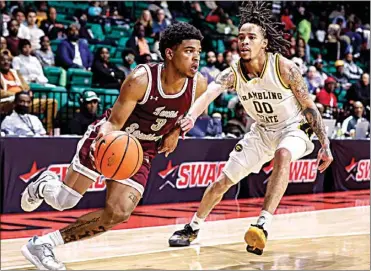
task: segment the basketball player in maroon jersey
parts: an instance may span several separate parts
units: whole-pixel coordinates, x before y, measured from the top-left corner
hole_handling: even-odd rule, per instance
[[[69,168],[64,183],[60,182],[55,174],[47,171],[42,173],[40,177],[26,188],[22,195],[21,205],[24,211],[33,211],[44,201],[55,209],[60,211],[72,208],[78,203],[92,183],[101,177],[95,169],[91,157],[91,150],[94,146],[97,139],[112,131],[121,130],[133,135],[140,141],[143,148],[144,156],[143,163],[137,173],[129,179],[123,180],[110,180],[106,179],[107,191],[106,203],[103,209],[83,215],[74,223],[62,229],[40,237],[34,236],[22,249],[23,255],[38,268],[53,270],[65,270],[64,264],[57,260],[52,250],[56,246],[93,237],[105,232],[120,223],[127,221],[143,195],[150,169],[152,160],[158,152],[163,152],[167,155],[176,148],[180,132],[179,120],[184,116],[196,98],[200,96],[207,88],[207,82],[198,71],[203,36],[199,30],[187,23],[178,23],[168,27],[162,34],[160,41],[160,50],[165,62],[161,64],[139,65],[127,78],[122,85],[120,94],[112,109],[106,111],[100,120],[92,124],[78,144],[76,154]]]

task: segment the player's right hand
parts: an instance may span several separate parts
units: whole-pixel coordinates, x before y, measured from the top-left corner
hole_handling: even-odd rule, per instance
[[[183,133],[182,134],[182,139],[184,139],[185,135],[194,127],[195,123],[195,119],[189,114],[187,114],[182,120],[181,118],[180,125]]]
[[[93,167],[96,168],[95,165],[95,160],[94,156],[96,145],[97,142],[103,137],[103,133],[101,132],[99,132],[97,136],[93,141],[90,147],[89,156],[92,162]]]

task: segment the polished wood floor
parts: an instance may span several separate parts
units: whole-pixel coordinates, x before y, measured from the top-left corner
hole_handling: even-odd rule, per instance
[[[111,231],[94,239],[83,242],[73,243],[56,248],[56,254],[59,259],[65,262],[68,269],[75,270],[134,270],[138,269],[143,270],[187,270],[215,269],[238,270],[295,270],[370,270],[370,206],[356,207],[275,215],[267,247],[262,257],[247,253],[243,241],[244,234],[250,223],[256,222],[256,218],[242,218],[207,222],[201,232],[199,241],[195,244],[188,248],[168,248],[167,241],[173,231],[179,229],[183,225],[173,225]],[[1,270],[22,269],[32,269],[31,265],[24,259],[20,252],[20,248],[28,239],[7,239],[1,242]],[[187,221],[178,221],[179,224]]]

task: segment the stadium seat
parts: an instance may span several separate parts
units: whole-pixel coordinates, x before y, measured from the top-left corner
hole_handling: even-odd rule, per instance
[[[92,83],[92,72],[81,69],[70,68],[67,72],[67,76],[68,86],[73,86],[90,87]]]
[[[66,78],[62,78],[65,77],[66,77],[66,72],[63,68],[59,67],[49,66],[47,66],[43,68],[44,73],[47,78],[49,83],[52,84],[65,87],[66,85]]]
[[[62,87],[56,87],[46,86],[39,84],[34,83],[30,83],[30,89],[32,92],[33,90],[34,98],[55,98],[58,103],[58,110],[65,105],[68,101],[68,94],[66,88]]]

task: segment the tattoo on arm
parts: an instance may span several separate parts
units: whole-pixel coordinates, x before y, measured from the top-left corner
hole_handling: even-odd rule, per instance
[[[307,120],[313,131],[317,136],[319,140],[322,145],[328,144],[329,140],[328,139],[323,121],[320,113],[314,103],[310,98],[307,86],[303,79],[303,78],[299,69],[295,64],[294,66],[290,68],[288,77],[290,84],[291,89],[301,105],[303,109],[303,113]]]
[[[220,73],[218,75],[215,80],[215,83],[219,84],[223,87],[221,88],[228,90],[233,89],[235,81],[236,80],[234,72],[233,73],[232,68],[228,68],[226,69]]]
[[[133,194],[135,193],[130,192],[129,195],[129,199],[134,203],[132,204],[136,205],[138,201],[138,197]]]

